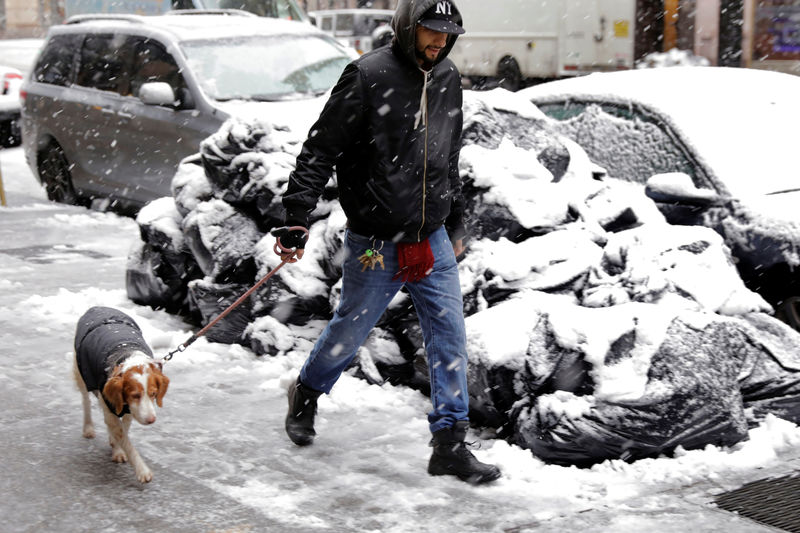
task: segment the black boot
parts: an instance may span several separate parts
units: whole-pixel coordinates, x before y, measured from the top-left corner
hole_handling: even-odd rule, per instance
[[[285,423],[285,429],[290,439],[296,444],[300,446],[311,445],[316,434],[314,428],[314,420],[317,409],[317,399],[322,393],[308,387],[302,383],[298,377],[297,382],[288,389],[288,401],[289,407]]]
[[[469,450],[464,442],[469,425],[469,421],[457,421],[453,427],[443,429],[435,432],[432,440],[433,452],[429,462],[428,473],[432,475],[453,475],[472,484],[481,484],[497,480],[501,475],[500,471],[496,466],[483,463],[477,460]]]

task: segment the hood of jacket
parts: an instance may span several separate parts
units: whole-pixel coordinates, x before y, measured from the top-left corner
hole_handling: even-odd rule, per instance
[[[392,26],[398,46],[405,56],[417,65],[415,50],[416,38],[416,27],[417,23],[424,13],[436,4],[438,0],[399,0],[392,22]],[[446,58],[454,45],[458,35],[452,34],[448,36],[447,43],[438,56],[434,64],[438,64]],[[462,17],[455,4],[451,2],[454,12],[454,19],[458,24],[463,26]]]

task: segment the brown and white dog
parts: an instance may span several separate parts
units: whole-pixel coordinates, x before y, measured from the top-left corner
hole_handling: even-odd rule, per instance
[[[129,430],[132,419],[143,425],[150,425],[156,421],[156,404],[161,408],[163,398],[168,388],[169,380],[161,371],[161,365],[154,361],[151,350],[144,340],[139,327],[131,317],[120,311],[106,307],[92,307],[80,318],[76,330],[74,375],[82,396],[83,412],[83,437],[94,438],[95,432],[92,420],[89,392],[93,392],[97,397],[102,408],[112,450],[112,460],[119,463],[130,461],[140,482],[145,483],[152,480],[152,473],[133,446],[129,438]]]

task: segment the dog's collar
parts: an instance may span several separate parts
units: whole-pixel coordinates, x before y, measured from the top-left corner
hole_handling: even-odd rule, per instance
[[[124,404],[121,412],[117,413],[112,405],[102,393],[101,394],[103,400],[110,411],[120,418],[127,414],[130,414],[130,410],[128,404]]]

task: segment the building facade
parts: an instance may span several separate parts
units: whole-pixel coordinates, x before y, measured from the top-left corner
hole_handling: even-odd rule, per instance
[[[60,22],[59,14],[59,0],[0,0],[0,38],[14,38],[41,37],[52,24]]]

